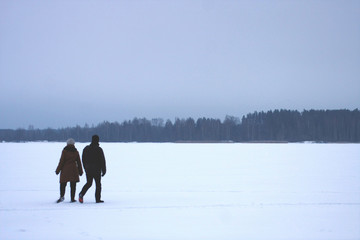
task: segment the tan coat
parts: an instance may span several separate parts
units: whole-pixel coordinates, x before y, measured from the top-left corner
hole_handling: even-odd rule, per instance
[[[60,183],[71,182],[78,182],[80,181],[79,176],[83,174],[82,164],[81,164],[79,152],[77,150],[74,146],[75,145],[68,145],[63,149],[59,163],[56,170],[56,174],[59,174],[61,171],[60,178]]]

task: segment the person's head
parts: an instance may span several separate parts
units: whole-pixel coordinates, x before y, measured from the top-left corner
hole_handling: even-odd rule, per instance
[[[95,144],[99,144],[99,136],[97,135],[93,135],[92,138],[92,143]]]
[[[67,140],[67,145],[74,145],[75,143],[74,139],[70,138]]]

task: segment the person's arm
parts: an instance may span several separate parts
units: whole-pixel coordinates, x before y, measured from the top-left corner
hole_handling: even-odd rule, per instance
[[[78,168],[79,175],[82,176],[83,172],[83,170],[81,162],[79,153],[77,153],[77,157],[76,160]]]
[[[63,167],[65,162],[64,157],[64,151],[62,151],[61,157],[58,165],[55,172],[56,172],[57,176],[59,174]]]
[[[100,150],[101,154],[101,161],[102,165],[101,166],[102,175],[103,177],[106,173],[106,162],[103,150],[100,148],[101,152]]]
[[[88,169],[88,163],[87,152],[88,148],[87,150],[88,147],[85,147],[82,153],[82,160],[83,166],[86,172]]]

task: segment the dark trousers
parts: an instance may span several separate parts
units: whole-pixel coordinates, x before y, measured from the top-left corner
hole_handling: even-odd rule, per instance
[[[76,186],[76,182],[70,182],[71,194],[71,200],[75,200],[74,197],[75,199]],[[63,197],[64,197],[65,193],[66,185],[67,187],[67,182],[63,183],[60,183],[60,196]]]
[[[92,186],[93,180],[95,180],[95,187],[96,185],[95,193],[95,197],[96,201],[100,201],[101,197],[101,173],[94,173],[96,174],[90,173],[86,173],[87,181],[87,182],[82,189],[80,193],[83,197],[91,186]]]

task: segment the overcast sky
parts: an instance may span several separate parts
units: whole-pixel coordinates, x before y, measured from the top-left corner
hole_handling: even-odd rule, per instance
[[[50,1],[0,0],[0,128],[26,128],[32,124],[35,128],[62,127],[89,124],[97,124],[106,120],[120,122],[138,117],[170,119],[208,117],[223,119],[228,115],[240,117],[250,112],[280,109],[302,110],[307,109],[360,109],[360,1],[238,1],[224,0],[120,1],[54,0]]]

